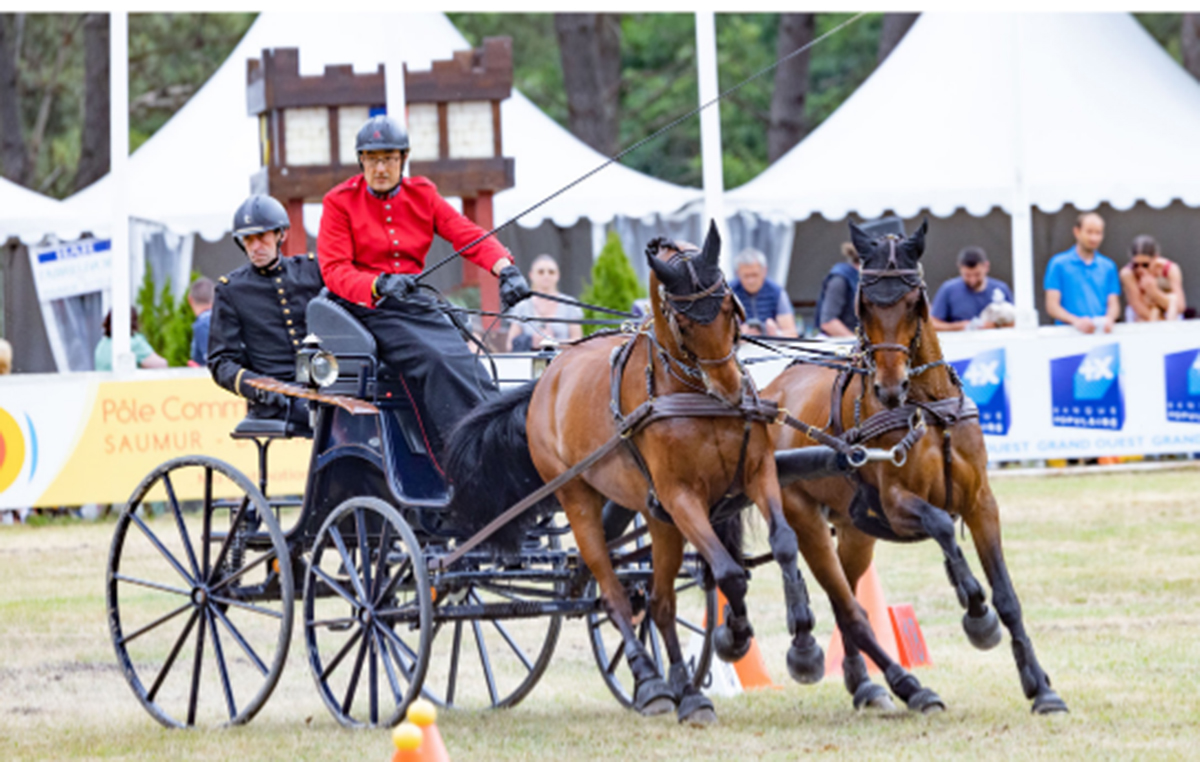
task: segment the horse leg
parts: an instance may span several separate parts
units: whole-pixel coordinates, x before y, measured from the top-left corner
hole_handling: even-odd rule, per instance
[[[1032,711],[1040,715],[1068,711],[1067,705],[1051,687],[1050,679],[1038,662],[1030,639],[1024,628],[1020,603],[1008,573],[1002,550],[998,511],[994,497],[988,492],[977,508],[965,517],[986,575],[993,590],[993,602],[1004,624],[1010,632],[1012,648],[1023,690],[1027,698],[1033,700]]]
[[[604,498],[582,480],[575,480],[558,490],[558,497],[572,527],[579,553],[597,581],[605,607],[622,636],[625,654],[635,679],[634,706],[643,715],[657,715],[673,710],[676,703],[674,692],[662,678],[652,660],[639,640],[632,624],[632,608],[626,591],[614,571],[604,535],[601,507]]]
[[[649,612],[663,640],[669,660],[669,682],[678,702],[677,715],[679,722],[700,726],[715,723],[717,719],[713,703],[694,686],[682,653],[676,623],[676,605],[675,584],[683,557],[683,537],[674,526],[649,518],[648,522],[652,541],[653,575],[649,604]]]
[[[910,493],[906,493],[898,502],[898,506],[915,517],[924,531],[936,541],[943,551],[946,572],[961,605],[966,611],[963,617],[962,626],[971,644],[979,650],[988,650],[998,645],[1002,637],[999,621],[995,612],[987,605],[985,590],[972,573],[965,557],[954,536],[954,522],[949,514]]]
[[[769,475],[770,479],[758,479],[748,485],[747,495],[761,508],[768,525],[771,551],[782,572],[789,633],[794,637],[787,653],[787,665],[790,676],[799,683],[814,684],[823,679],[825,667],[824,651],[812,635],[815,621],[808,592],[798,566],[798,541],[796,532],[784,516],[781,495],[776,475],[765,467],[759,474]],[[822,526],[821,531],[828,533]]]
[[[893,661],[877,640],[865,612],[851,593],[850,604],[843,604],[844,608],[861,616],[861,621],[851,620],[844,625],[836,603],[834,608],[844,645],[843,678],[846,688],[854,697],[856,708],[867,707],[890,708],[883,700],[887,697],[883,688],[870,680],[862,651],[881,669],[892,692],[903,700],[909,709],[926,713],[944,710],[946,705],[934,691],[921,685],[915,676]],[[859,530],[847,521],[838,523],[837,553],[848,586],[853,591],[872,561],[875,539]]]
[[[742,566],[723,545],[709,521],[707,504],[684,487],[660,493],[664,505],[681,533],[697,550],[708,564],[718,588],[728,601],[723,622],[714,632],[714,649],[718,657],[727,662],[735,662],[748,652],[753,633],[745,603],[748,576]]]

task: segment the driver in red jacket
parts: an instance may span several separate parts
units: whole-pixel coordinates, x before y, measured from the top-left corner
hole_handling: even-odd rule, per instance
[[[395,120],[383,115],[370,118],[357,134],[356,148],[363,171],[325,194],[317,248],[322,277],[336,300],[356,317],[376,339],[380,358],[402,381],[417,411],[434,458],[456,423],[486,397],[498,391],[493,380],[466,345],[460,333],[430,297],[417,290],[416,276],[421,272],[435,233],[459,249],[482,237],[486,232],[451,207],[438,193],[434,183],[423,177],[402,178],[403,167],[409,152],[408,132]],[[505,309],[530,296],[530,290],[508,251],[492,236],[463,252],[465,258],[500,278],[500,296]]]

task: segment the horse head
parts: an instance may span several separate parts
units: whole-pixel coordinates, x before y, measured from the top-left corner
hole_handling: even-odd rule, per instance
[[[896,408],[906,402],[911,364],[919,348],[923,323],[928,320],[929,308],[920,260],[924,251],[928,220],[915,232],[906,238],[891,234],[873,237],[851,222],[851,240],[862,261],[856,307],[860,323],[859,341],[872,377],[875,395],[887,408]]]
[[[650,287],[656,334],[667,349],[675,358],[699,370],[707,387],[715,385],[734,394],[740,387],[740,372],[734,359],[738,334],[739,319],[745,314],[727,284],[719,266],[721,240],[715,224],[711,224],[702,249],[692,244],[660,237],[650,241],[645,252],[651,271]],[[731,390],[719,379],[710,379],[708,374],[728,375],[729,371],[714,366],[732,366],[736,379]]]

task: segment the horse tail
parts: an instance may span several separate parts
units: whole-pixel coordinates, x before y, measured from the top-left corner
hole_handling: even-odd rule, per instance
[[[734,512],[727,518],[713,525],[714,531],[725,550],[730,553],[736,563],[740,565],[744,562],[745,525],[743,519],[743,511],[739,510]]]
[[[478,406],[457,425],[446,444],[444,463],[448,480],[454,489],[447,513],[451,526],[474,534],[515,504],[545,484],[530,457],[526,428],[526,418],[536,380],[487,400]],[[557,500],[551,495],[501,528],[485,544],[507,555],[519,551],[528,531],[538,519],[558,508]]]

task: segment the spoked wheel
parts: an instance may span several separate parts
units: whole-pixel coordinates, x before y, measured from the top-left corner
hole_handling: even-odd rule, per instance
[[[398,723],[410,702],[419,694],[429,663],[432,634],[432,599],[424,555],[410,527],[393,506],[377,498],[361,497],[343,501],[328,517],[316,537],[304,580],[304,627],[310,667],[323,701],[338,721],[349,727],[388,727]]]
[[[234,467],[207,456],[187,456],[163,463],[142,481],[117,519],[107,569],[107,604],[109,625],[119,665],[138,699],[156,720],[169,727],[242,724],[253,718],[269,697],[283,671],[292,627],[294,592],[291,565],[285,538],[259,489]],[[198,510],[182,501],[183,496],[200,495]]]
[[[694,553],[688,553],[676,579],[677,615],[677,632],[693,685],[700,689],[708,673],[713,651],[713,634],[716,628],[717,594],[715,586],[705,587],[705,563]],[[588,614],[587,620],[593,655],[608,688],[622,705],[632,708],[635,682],[624,655],[623,642],[619,631],[605,611]],[[651,564],[647,553],[645,559],[617,568],[617,572],[640,572],[641,581],[626,584],[633,607],[636,631],[640,641],[654,661],[661,675],[666,679],[670,665],[664,642],[647,609]],[[648,539],[643,535],[612,551],[616,557],[648,545]],[[586,594],[589,598],[599,596],[598,587],[593,579],[588,586]],[[639,515],[634,526],[638,529],[644,525],[644,519]]]
[[[559,570],[566,564],[553,553],[559,546],[558,537],[551,534],[535,548],[530,548],[520,569],[506,569],[501,563],[477,563],[468,568],[474,580],[439,595],[435,607],[435,617],[450,616],[437,623],[434,632],[433,654],[422,694],[439,705],[471,709],[513,707],[528,695],[548,667],[561,630],[562,615],[521,618],[495,614],[496,610],[505,607],[517,612],[522,607],[561,599],[562,584],[536,577],[539,570]],[[461,618],[457,612],[477,614],[469,618]]]

